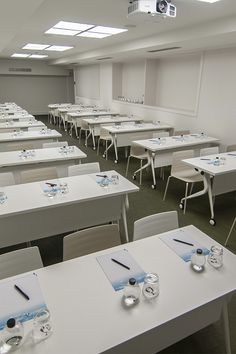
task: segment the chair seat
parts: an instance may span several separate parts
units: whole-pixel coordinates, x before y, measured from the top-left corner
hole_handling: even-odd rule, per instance
[[[187,170],[185,171],[181,171],[174,173],[172,173],[172,177],[179,179],[187,183],[190,183],[199,182],[203,181],[203,177],[197,172],[193,170]]]
[[[148,159],[148,154],[146,153],[142,153],[144,154],[134,155],[136,154],[132,154],[129,156],[139,159]]]

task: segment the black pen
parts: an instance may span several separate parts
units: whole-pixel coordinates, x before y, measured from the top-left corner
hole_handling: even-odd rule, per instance
[[[185,244],[190,246],[194,246],[194,244],[190,243],[177,239],[173,239],[174,241]]]
[[[45,184],[46,184],[52,187],[56,186],[58,184],[46,182]]]
[[[16,285],[14,285],[14,287],[25,299],[29,301],[30,299],[28,295],[24,292]]]
[[[105,175],[96,175],[97,177],[101,177],[106,178],[109,176]]]
[[[130,270],[130,267],[129,267],[115,259],[111,258],[112,261],[127,269]]]

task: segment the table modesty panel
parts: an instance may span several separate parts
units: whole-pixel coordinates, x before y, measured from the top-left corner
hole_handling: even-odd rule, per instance
[[[36,271],[48,307],[51,311],[54,329],[54,333],[46,340],[33,346],[29,344],[18,348],[18,354],[54,354],[77,353],[79,347],[79,352],[89,354],[107,353],[112,354],[154,354],[187,336],[218,320],[228,298],[236,290],[236,256],[224,248],[224,264],[222,268],[216,270],[207,263],[204,273],[198,274],[191,269],[190,264],[185,262],[156,235],[134,242],[122,245],[40,269]],[[125,248],[130,254],[145,271],[157,272],[160,278],[160,293],[158,297],[150,302],[141,298],[138,305],[126,310],[122,305],[122,291],[115,292],[113,288],[96,259],[97,256],[111,253]],[[192,225],[182,228],[203,245],[209,248],[217,243]],[[179,230],[173,230],[174,235]],[[69,330],[64,329],[69,324]]]

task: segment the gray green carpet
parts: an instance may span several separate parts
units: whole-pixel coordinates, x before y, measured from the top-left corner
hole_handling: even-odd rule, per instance
[[[133,229],[133,221],[142,217],[155,213],[172,210],[178,210],[180,226],[192,224],[219,242],[223,244],[230,227],[236,214],[236,206],[235,193],[231,193],[217,197],[215,203],[215,214],[217,223],[214,227],[209,224],[209,208],[207,196],[200,197],[188,202],[186,215],[177,207],[184,192],[184,184],[175,180],[171,181],[166,200],[164,203],[162,199],[166,181],[161,180],[157,173],[157,179],[158,187],[155,191],[151,189],[152,180],[150,171],[143,173],[143,183],[138,193],[134,193],[129,197],[130,203],[130,209],[128,213],[128,223],[129,235],[132,235]],[[201,330],[197,333],[162,351],[163,354],[220,354],[225,352],[223,330],[220,322]],[[67,140],[70,145],[78,145],[88,156],[85,162],[90,162],[99,161],[102,170],[110,170],[115,169],[120,173],[124,175],[126,166],[126,160],[123,152],[120,148],[119,164],[114,164],[114,156],[112,151],[107,162],[100,153],[98,157],[96,152],[92,150],[91,145],[87,148],[83,146],[83,139],[80,145],[77,140],[62,132],[63,136],[62,140]],[[62,235],[36,241],[33,243],[39,246],[45,266],[62,260]],[[236,296],[234,296],[229,307],[232,347],[232,353],[236,353],[236,338],[234,334],[236,330]],[[228,247],[232,252],[236,253],[236,229],[230,240]],[[128,177],[132,182],[132,171],[138,168],[138,161],[133,161],[130,166],[130,172]],[[12,248],[2,249],[1,253],[14,249]],[[43,120],[47,121],[45,117],[37,117]],[[168,176],[168,169],[166,169],[166,176]],[[138,184],[138,178],[134,183]],[[196,190],[202,187],[196,186]],[[120,353],[123,354],[132,354],[130,353]]]

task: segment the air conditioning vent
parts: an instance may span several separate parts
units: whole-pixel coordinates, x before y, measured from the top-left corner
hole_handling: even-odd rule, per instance
[[[9,68],[8,71],[11,72],[32,72],[32,69],[30,68]]]
[[[175,46],[177,47],[170,47],[161,49],[151,50],[150,50],[146,52],[153,53],[160,52],[172,50],[180,49],[182,47]]]

